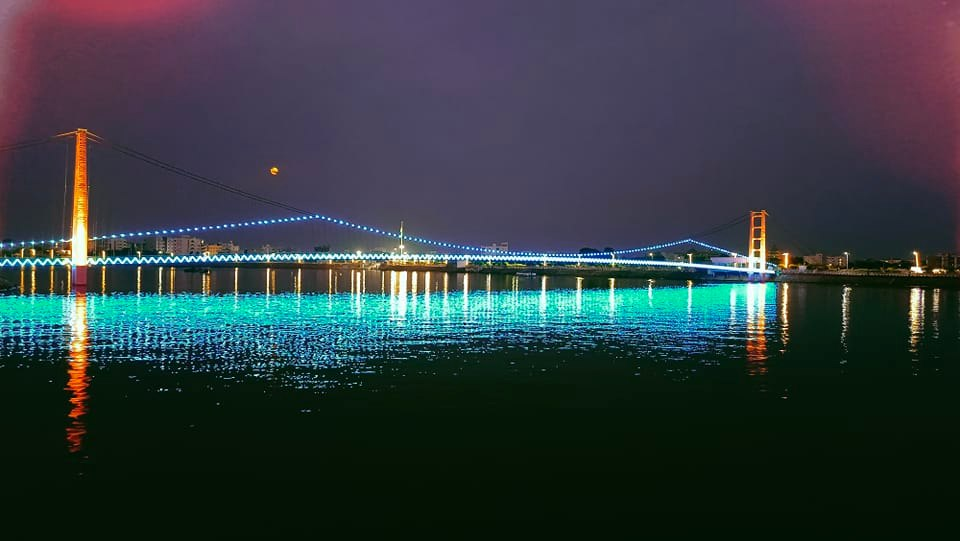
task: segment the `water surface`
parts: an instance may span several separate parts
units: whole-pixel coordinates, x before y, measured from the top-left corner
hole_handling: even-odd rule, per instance
[[[704,284],[477,274],[221,269],[209,274],[144,268],[92,272],[86,295],[65,294],[67,277],[41,269],[3,275],[19,287],[0,299],[0,394],[12,400],[2,446],[9,470],[17,479],[78,482],[92,491],[135,480],[191,485],[245,486],[251,482],[307,483],[319,487],[336,513],[355,512],[351,498],[374,498],[370,509],[422,500],[448,514],[462,513],[481,500],[507,518],[519,512],[554,513],[574,507],[611,510],[739,510],[747,497],[751,509],[862,508],[950,500],[932,496],[956,478],[960,326],[960,291],[763,284]]]

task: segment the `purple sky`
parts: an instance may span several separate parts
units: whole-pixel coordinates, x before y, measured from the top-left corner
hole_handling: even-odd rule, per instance
[[[103,136],[199,173],[308,209],[390,229],[403,220],[412,234],[476,244],[504,240],[515,249],[623,248],[685,237],[757,208],[771,212],[770,242],[794,253],[812,251],[908,256],[911,250],[955,250],[958,212],[956,74],[948,45],[959,45],[951,17],[958,14],[956,3],[923,0],[875,10],[862,1],[810,2],[798,10],[781,1],[376,0],[312,1],[146,2],[141,10],[98,0],[86,14],[57,1],[16,0],[1,14],[0,107],[8,119],[0,144],[86,127]],[[93,233],[229,221],[284,214],[192,183],[98,147],[91,154]],[[0,156],[0,237],[60,236],[65,148],[55,145]],[[231,238],[247,245],[266,241],[303,248],[326,240],[371,248],[381,243],[333,235],[329,227],[292,227]],[[707,239],[744,251],[747,232],[743,226]],[[266,172],[274,164],[282,170],[276,178]]]

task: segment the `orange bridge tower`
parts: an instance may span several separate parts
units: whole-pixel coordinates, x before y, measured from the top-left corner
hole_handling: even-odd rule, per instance
[[[73,199],[73,214],[71,247],[72,283],[77,290],[85,288],[87,281],[88,249],[88,220],[89,216],[87,162],[87,129],[76,129],[76,142]]]
[[[767,254],[766,247],[766,220],[768,213],[764,210],[750,212],[750,241],[748,255],[748,267],[752,273],[758,273],[766,270],[766,258]]]

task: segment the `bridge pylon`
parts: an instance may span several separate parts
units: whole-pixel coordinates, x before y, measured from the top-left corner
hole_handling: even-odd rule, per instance
[[[748,255],[748,267],[751,273],[760,273],[766,269],[766,220],[768,213],[764,210],[750,212],[750,241]]]
[[[88,252],[88,220],[89,216],[88,195],[89,190],[87,172],[87,130],[81,128],[76,130],[75,138],[76,144],[73,195],[73,213],[71,247],[71,262],[72,282],[74,290],[81,290],[85,289],[87,282]]]

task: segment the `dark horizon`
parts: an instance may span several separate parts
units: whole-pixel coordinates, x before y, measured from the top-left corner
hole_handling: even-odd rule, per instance
[[[434,2],[303,3],[148,2],[137,11],[100,1],[81,12],[61,1],[19,1],[0,13],[0,36],[8,53],[0,59],[0,107],[8,121],[0,133],[2,144],[83,128],[188,169],[301,208],[387,229],[404,222],[410,234],[472,244],[508,241],[513,249],[575,250],[584,246],[626,248],[686,237],[761,207],[771,212],[770,244],[792,252],[853,253],[853,257],[909,257],[911,251],[958,250],[957,101],[948,91],[956,80],[958,3],[936,1],[864,8],[855,2],[811,2],[799,8],[777,0],[736,2]],[[285,215],[282,211],[214,191],[94,146],[90,156],[92,227],[107,231],[204,224]],[[0,155],[0,237],[60,236],[65,148],[55,145]],[[253,245],[264,242],[306,247],[323,241],[323,229],[287,225],[279,230],[211,238]],[[742,252],[747,238],[745,225],[704,239]]]

